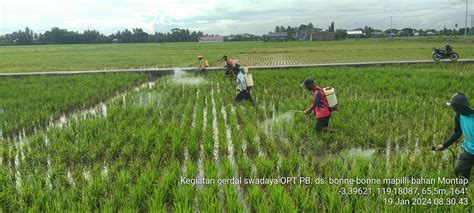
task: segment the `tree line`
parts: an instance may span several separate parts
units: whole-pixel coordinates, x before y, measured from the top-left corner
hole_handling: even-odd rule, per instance
[[[330,32],[334,32],[335,34],[335,39],[339,40],[344,39],[346,38],[347,34],[347,30],[341,29],[339,29],[335,30],[334,23],[335,22],[331,22],[327,29],[324,30],[320,28],[315,28],[313,24],[310,22],[307,24],[302,24],[299,26],[295,27],[287,26],[286,28],[283,26],[275,26],[275,28],[274,32],[286,32],[287,34],[287,38],[286,40],[290,41],[299,40],[301,35],[301,34],[308,33],[319,32],[323,31]]]
[[[366,26],[362,28],[357,28],[352,30],[361,31],[364,35],[360,37],[371,38],[371,37],[390,36],[415,36],[415,35],[419,36],[440,35],[445,36],[464,35],[465,28],[458,28],[456,24],[454,29],[450,29],[446,28],[440,30],[432,29],[415,29],[411,28],[393,29],[389,29],[383,30],[375,29],[369,26]],[[306,32],[319,32],[323,31],[328,32],[335,32],[335,39],[338,40],[346,39],[348,36],[346,29],[335,29],[334,22],[331,22],[327,29],[315,28],[311,22],[308,25],[302,24],[300,26],[296,27],[287,26],[287,27],[275,25],[274,32],[286,32],[287,36],[286,40],[290,41],[295,40],[299,40],[299,35]],[[472,33],[470,29],[471,28],[467,28],[467,33],[470,34]]]
[[[213,34],[205,34],[200,31],[190,31],[187,29],[173,28],[170,32],[162,33],[161,32],[149,33],[140,28],[135,28],[131,30],[126,29],[122,31],[118,31],[107,36],[96,30],[86,30],[82,32],[72,31],[55,27],[42,33],[37,33],[27,27],[23,30],[19,30],[9,34],[0,35],[0,45],[22,45],[45,44],[82,44],[105,43],[136,43],[159,42],[197,42],[201,36],[218,36]],[[253,41],[260,40],[262,36],[258,36],[249,34],[239,34],[235,35],[224,36],[226,41]]]
[[[0,45],[21,45],[44,44],[81,44],[104,43],[136,43],[159,42],[197,42],[201,36],[218,36],[211,34],[205,34],[200,31],[190,31],[187,29],[174,28],[169,32],[164,33],[158,32],[152,33],[148,33],[139,28],[134,28],[131,30],[126,29],[122,31],[118,31],[107,36],[96,30],[86,30],[82,32],[72,31],[55,27],[42,33],[32,32],[34,31],[27,27],[23,30],[19,30],[9,34],[0,35]],[[434,35],[463,35],[465,29],[461,28],[449,29],[445,28],[441,30],[429,29],[415,29],[409,28],[380,30],[374,29],[368,25],[363,28],[358,28],[353,30],[359,30],[364,33],[363,37],[398,36],[412,36],[417,35],[421,36]],[[286,26],[275,26],[274,32],[287,32],[286,41],[300,40],[301,35],[307,33],[323,31],[335,33],[335,39],[340,40],[348,38],[347,30],[343,29],[335,29],[333,21],[327,29],[315,28],[311,22],[308,24],[302,24],[296,27]],[[261,36],[245,33],[241,34],[232,34],[224,37],[224,41],[265,41],[268,37],[265,35]],[[468,27],[468,34],[472,33]]]

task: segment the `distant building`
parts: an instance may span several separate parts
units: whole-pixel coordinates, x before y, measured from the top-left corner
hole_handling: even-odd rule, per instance
[[[205,37],[200,37],[199,40],[199,42],[224,42],[224,37],[222,36],[203,36]]]
[[[398,36],[398,34],[393,32],[388,32],[390,33],[386,33],[385,36],[388,37],[393,37]]]
[[[311,35],[311,40],[318,41],[322,41],[335,40],[335,33],[333,32],[316,32]]]
[[[118,43],[118,39],[114,39],[113,38],[112,43]]]
[[[287,39],[287,32],[278,32],[274,33],[270,32],[267,36],[268,36],[268,40],[269,42],[280,41],[286,41]]]
[[[300,41],[312,41],[315,33],[322,32],[322,29],[318,28],[309,28],[311,29],[298,30],[297,32],[296,39]]]
[[[383,37],[384,35],[385,34],[381,31],[375,31],[371,33],[371,36],[374,37]]]
[[[347,31],[347,34],[350,35],[360,35],[358,36],[363,35],[365,34],[360,30],[350,30],[352,31]]]
[[[364,34],[362,30],[349,30],[351,31],[347,31],[347,37],[350,38],[357,38],[355,39],[365,37],[365,32]]]

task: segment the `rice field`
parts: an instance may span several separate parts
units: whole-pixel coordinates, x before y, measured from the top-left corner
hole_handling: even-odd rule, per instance
[[[75,45],[42,45],[20,46],[0,46],[0,73],[59,71],[84,70],[95,70],[184,67],[198,67],[197,55],[203,55],[208,59],[211,67],[223,67],[222,56],[226,54],[233,59],[239,59],[244,66],[279,65],[312,64],[342,62],[389,61],[412,60],[432,60],[431,50],[435,47],[440,48],[444,46],[441,36],[438,40],[431,38],[396,40],[378,39],[306,42],[279,42],[275,43],[253,42],[196,43],[156,43],[134,44],[97,44]],[[452,39],[451,44],[460,55],[460,59],[474,58],[473,39],[470,37],[466,39]]]
[[[398,184],[346,183],[345,178],[375,179],[432,178],[454,178],[452,160],[449,152],[436,153],[431,151],[431,146],[442,142],[452,131],[454,113],[444,104],[457,90],[473,95],[474,64],[434,64],[430,65],[386,66],[278,70],[253,72],[256,88],[251,92],[257,104],[256,109],[248,102],[233,104],[236,83],[219,72],[201,76],[177,73],[173,76],[163,77],[122,92],[91,108],[68,112],[61,118],[36,133],[27,134],[22,132],[0,139],[0,205],[3,211],[119,211],[228,212],[348,212],[361,211],[392,212],[407,211],[472,212],[472,186],[453,183],[429,183],[417,184],[404,182]],[[330,126],[338,131],[333,134],[319,134],[314,131],[315,118],[295,111],[303,110],[311,103],[311,94],[299,86],[305,77],[312,77],[322,86],[330,85],[336,88],[340,109],[331,119]],[[452,148],[458,153],[459,144]],[[294,182],[286,177],[297,177]]]
[[[25,131],[29,133],[35,131],[34,127],[39,128],[45,127],[49,123],[62,117],[67,113],[76,110],[88,108],[115,95],[120,92],[127,90],[133,86],[148,79],[147,76],[135,74],[115,75],[87,75],[65,76],[21,77],[23,78],[0,78],[0,138],[7,137],[16,134],[21,131]]]

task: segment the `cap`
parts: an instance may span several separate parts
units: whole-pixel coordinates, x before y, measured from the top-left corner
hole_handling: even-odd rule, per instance
[[[236,59],[238,60],[235,60],[235,64],[240,66],[241,64],[240,60]]]
[[[303,87],[303,86],[306,87],[312,84],[314,85],[314,80],[307,78],[307,80],[306,78],[300,86]]]
[[[198,58],[199,59],[203,58],[203,56],[201,55],[199,55]]]
[[[466,96],[462,93],[458,93],[460,92],[456,93],[452,96],[451,100],[446,103],[449,106],[456,105],[468,107],[470,106],[469,102]]]

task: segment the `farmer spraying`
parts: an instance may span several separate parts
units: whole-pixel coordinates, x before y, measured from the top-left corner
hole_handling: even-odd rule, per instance
[[[205,73],[207,69],[208,66],[209,68],[209,65],[208,60],[204,57],[200,55],[199,57],[198,55],[199,65],[199,72],[201,73]]]
[[[235,65],[236,65],[238,72],[236,80],[237,86],[237,94],[235,98],[236,102],[240,102],[245,99],[250,101],[254,107],[256,106],[254,102],[250,93],[250,91],[247,85],[247,82],[245,76],[244,70],[240,63],[240,61],[236,61]]]
[[[451,100],[446,105],[451,106],[455,113],[455,126],[454,131],[450,138],[443,144],[438,145],[436,148],[437,151],[441,151],[447,148],[461,137],[461,135],[464,135],[464,142],[462,146],[462,152],[460,153],[456,162],[455,170],[455,174],[457,177],[461,177],[469,179],[470,175],[471,168],[474,164],[474,110],[470,108],[469,102],[466,96],[462,93],[457,93],[452,96]]]
[[[305,79],[302,85],[309,91],[311,91],[313,95],[312,104],[303,112],[306,114],[313,112],[317,119],[316,126],[316,132],[331,132],[335,130],[328,128],[330,118],[332,113],[329,105],[328,100],[323,90],[319,85],[315,85],[314,81],[311,79]]]
[[[223,59],[225,63],[224,67],[226,68],[225,73],[226,76],[231,76],[234,74],[232,73],[237,73],[238,69],[236,65],[235,66],[235,62],[228,58],[227,55],[224,55],[222,59]]]

